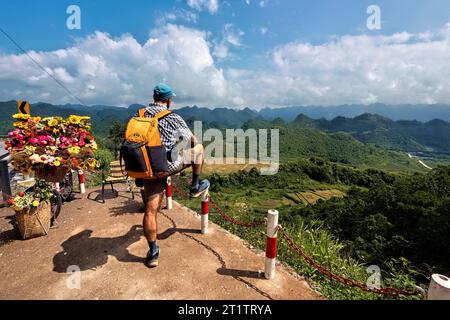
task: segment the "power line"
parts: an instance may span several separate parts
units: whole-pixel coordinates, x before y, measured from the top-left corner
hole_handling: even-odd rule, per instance
[[[86,107],[86,104],[74,94],[61,82],[57,79],[51,74],[37,61],[31,56],[13,39],[4,29],[0,27],[0,32],[4,34],[18,49],[22,52],[32,61],[42,70],[49,76],[71,96],[79,102],[84,106]]]

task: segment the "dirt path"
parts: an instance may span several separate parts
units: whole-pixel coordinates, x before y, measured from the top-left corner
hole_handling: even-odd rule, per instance
[[[274,281],[265,280],[258,271],[263,269],[265,254],[257,253],[245,246],[244,242],[214,224],[210,224],[210,235],[199,234],[200,218],[176,203],[171,211],[164,210],[159,217],[159,243],[161,247],[161,259],[159,268],[149,270],[143,263],[149,246],[143,236],[141,224],[142,218],[140,196],[134,202],[128,193],[120,192],[119,197],[107,199],[106,204],[76,196],[78,199],[64,205],[59,228],[51,230],[48,236],[26,241],[20,241],[13,225],[14,218],[10,209],[0,209],[0,299],[283,299],[321,299],[306,283],[283,267],[279,267]],[[67,268],[72,265],[78,265],[81,271],[81,289],[67,289]],[[95,199],[99,192],[91,191],[88,198]]]
[[[427,169],[432,170],[433,168],[425,164],[423,161],[416,157],[411,155],[409,152],[408,155],[410,159],[414,159],[418,160],[418,161],[421,165]]]

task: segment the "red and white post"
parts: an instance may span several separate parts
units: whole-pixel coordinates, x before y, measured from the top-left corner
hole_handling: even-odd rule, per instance
[[[208,191],[207,191],[202,194],[201,203],[201,230],[202,234],[207,234],[208,232],[209,211],[209,195]]]
[[[78,175],[80,191],[81,194],[85,194],[86,193],[85,184],[85,178],[83,169],[78,171]]]
[[[61,191],[60,184],[61,183],[53,183],[53,187],[56,191],[60,192]]]
[[[173,203],[172,196],[173,196],[172,192],[172,188],[171,177],[168,177],[167,179],[166,196],[166,206],[168,210],[171,210],[173,207]]]
[[[427,298],[429,300],[450,300],[450,278],[446,276],[438,274],[433,274],[431,278],[430,286],[429,286]]]
[[[267,217],[267,236],[266,247],[265,270],[265,278],[270,280],[274,278],[275,274],[275,270],[277,247],[278,221],[279,212],[275,210],[269,210]]]

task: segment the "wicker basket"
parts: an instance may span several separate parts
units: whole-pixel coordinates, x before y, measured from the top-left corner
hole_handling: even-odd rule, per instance
[[[35,171],[35,177],[38,179],[44,180],[48,182],[58,183],[64,180],[65,176],[68,172],[70,168],[64,167],[39,166],[41,167],[36,168]]]
[[[21,235],[24,240],[46,235],[48,234],[51,224],[51,209],[50,204],[42,202],[38,207],[28,208],[21,211],[16,211],[16,221]]]

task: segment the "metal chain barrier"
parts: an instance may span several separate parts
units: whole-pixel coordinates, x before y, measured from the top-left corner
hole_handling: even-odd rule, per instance
[[[240,221],[226,214],[219,206],[215,200],[214,200],[210,194],[209,199],[212,205],[223,219],[236,225],[237,225],[250,228],[255,228],[260,226],[266,224],[266,219],[259,220],[255,221],[249,223]],[[186,199],[189,198],[189,194],[185,191],[181,189],[179,189],[174,183],[172,186],[175,192],[182,196],[182,197]]]
[[[397,288],[371,288],[364,284],[351,279],[346,278],[342,276],[337,275],[320,265],[311,258],[304,253],[300,247],[296,245],[292,239],[284,229],[279,225],[278,229],[282,237],[292,249],[296,252],[302,257],[311,265],[324,275],[342,284],[352,287],[356,287],[364,291],[377,294],[389,295],[390,296],[396,298],[400,295],[407,296],[417,296],[423,293],[419,290],[410,291],[395,289]]]
[[[225,213],[211,197],[210,196],[210,201],[213,206],[216,210],[222,217],[224,219],[234,224],[239,225],[244,227],[255,228],[266,224],[266,219],[259,220],[248,223],[236,220],[236,219],[225,214]]]
[[[407,296],[419,296],[424,294],[418,289],[412,291],[402,290],[394,288],[369,288],[366,284],[334,274],[329,270],[319,264],[303,252],[303,251],[300,247],[296,245],[291,236],[280,226],[277,227],[282,237],[291,248],[322,274],[340,283],[351,287],[355,287],[370,293],[387,295],[397,299],[400,295]],[[237,225],[245,227],[254,228],[267,224],[267,218],[249,223],[240,221],[226,214],[224,211],[210,195],[210,202],[223,219]],[[174,183],[172,186],[175,192],[185,199],[189,199],[189,193],[179,188]]]

